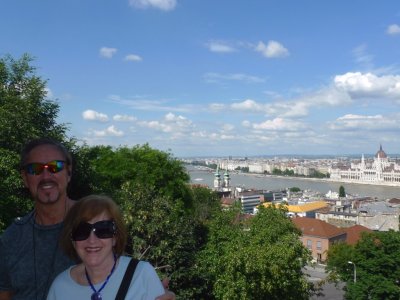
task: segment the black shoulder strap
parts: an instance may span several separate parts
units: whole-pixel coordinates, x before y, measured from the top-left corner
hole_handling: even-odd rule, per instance
[[[139,260],[132,258],[131,259],[127,268],[120,286],[115,299],[118,300],[124,300],[128,290],[134,273]]]

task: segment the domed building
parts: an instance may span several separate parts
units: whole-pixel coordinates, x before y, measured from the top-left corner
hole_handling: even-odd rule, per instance
[[[353,182],[376,183],[396,185],[400,185],[400,165],[394,160],[390,160],[380,144],[380,149],[376,153],[373,160],[366,160],[363,154],[359,163],[354,162],[348,167],[343,166],[334,168],[333,167],[329,170],[331,179],[336,180]]]
[[[379,152],[378,150],[375,156],[375,158],[386,159],[387,159],[387,156],[385,152],[383,151],[382,146],[381,144],[380,147]]]

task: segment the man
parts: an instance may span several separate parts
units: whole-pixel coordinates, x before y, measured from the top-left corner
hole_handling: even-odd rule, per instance
[[[20,165],[22,178],[25,185],[29,190],[34,202],[34,210],[26,216],[16,219],[6,230],[0,238],[0,300],[19,299],[29,299],[38,300],[45,299],[49,288],[56,275],[75,263],[62,253],[58,245],[58,238],[61,231],[64,218],[67,212],[74,203],[67,195],[67,186],[70,181],[72,172],[72,159],[70,154],[63,145],[47,138],[35,139],[27,144],[21,153]],[[175,293],[168,291],[157,299],[163,300],[175,299]]]

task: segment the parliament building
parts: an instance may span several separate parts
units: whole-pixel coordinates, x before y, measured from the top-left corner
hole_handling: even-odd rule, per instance
[[[335,180],[348,182],[371,183],[375,184],[400,185],[400,165],[398,160],[388,158],[381,145],[380,148],[372,159],[365,159],[363,154],[360,161],[352,162],[350,166],[339,165],[337,166],[331,167],[329,171],[331,180]]]

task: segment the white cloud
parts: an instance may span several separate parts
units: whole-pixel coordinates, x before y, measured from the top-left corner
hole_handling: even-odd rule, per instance
[[[243,120],[245,121],[242,121],[241,125],[244,127],[248,128],[251,127],[251,122],[247,120]]]
[[[145,127],[151,129],[158,130],[156,131],[170,132],[172,131],[172,127],[162,123],[158,121],[141,121],[137,123],[142,127]]]
[[[333,122],[330,123],[330,129],[335,130],[359,130],[378,131],[384,129],[391,129],[398,130],[400,127],[400,122],[395,118],[391,118],[380,115],[374,115],[370,116],[366,115],[360,115],[348,114],[338,118]]]
[[[180,133],[189,131],[192,126],[192,121],[182,116],[178,116],[172,113],[167,113],[162,121],[154,120],[156,121],[142,121],[138,122],[139,126],[159,131],[166,133],[171,133],[175,136],[180,134]]]
[[[178,1],[174,0],[129,0],[129,5],[138,8],[142,9],[153,8],[160,9],[165,11],[169,11],[174,9]]]
[[[265,111],[265,107],[264,109],[263,105],[259,104],[255,101],[250,99],[247,99],[242,102],[236,103],[231,104],[231,108],[234,110],[245,111],[256,112]]]
[[[113,118],[114,121],[125,122],[132,122],[137,120],[138,119],[132,116],[126,115],[122,115],[116,114],[118,115],[114,115]]]
[[[393,24],[389,26],[388,27],[386,31],[387,34],[392,35],[399,35],[400,33],[400,26],[396,24]]]
[[[184,128],[192,125],[192,121],[191,121],[185,117],[181,116],[182,115],[177,116],[172,113],[167,113],[164,118],[166,122],[173,123],[182,128]]]
[[[109,98],[112,102],[129,107],[129,108],[134,109],[148,111],[167,111],[184,112],[188,112],[194,109],[189,105],[178,105],[180,106],[165,105],[169,102],[166,100],[154,100],[142,99],[146,96],[138,96],[131,99],[125,99],[117,95],[110,95]]]
[[[112,58],[117,51],[117,49],[116,48],[102,47],[99,51],[100,56],[106,58]]]
[[[266,46],[261,40],[255,48],[256,51],[259,52],[264,56],[268,58],[272,58],[285,57],[289,55],[289,52],[283,45],[276,41],[272,40],[270,40]]]
[[[195,131],[191,133],[191,136],[197,138],[207,138],[208,135],[207,134],[205,131]]]
[[[231,135],[221,134],[220,137],[222,140],[232,140],[236,138],[234,135]]]
[[[237,50],[233,47],[224,42],[212,41],[207,44],[208,49],[212,52],[221,53],[228,53],[236,51]]]
[[[104,130],[100,131],[94,130],[93,132],[96,137],[104,137],[113,136],[120,137],[124,135],[124,132],[119,130],[113,125],[110,126]]]
[[[210,72],[208,73],[207,73],[203,76],[207,82],[211,83],[215,83],[221,81],[239,81],[247,83],[261,83],[265,82],[265,79],[255,76],[244,74],[242,73],[222,74]]]
[[[301,130],[305,128],[305,126],[303,123],[291,120],[289,120],[281,118],[277,118],[270,120],[266,120],[265,122],[259,123],[260,124],[255,123],[252,125],[254,129],[264,130],[281,131],[296,131]]]
[[[353,51],[352,50],[354,56],[357,63],[368,68],[372,68],[372,64],[374,56],[368,53],[367,52],[367,46],[364,44],[357,46]]]
[[[368,116],[360,115],[348,114],[338,118],[334,122],[330,122],[329,125],[330,129],[335,130],[366,130],[370,131],[389,130],[395,130],[397,131],[400,127],[400,123],[396,117],[392,118],[380,115]]]
[[[93,110],[87,110],[82,113],[82,115],[84,120],[93,121],[107,122],[108,120],[108,116],[105,114],[97,112]]]
[[[208,105],[209,110],[211,110],[213,112],[218,112],[223,110],[226,109],[226,105],[221,103],[212,103]]]
[[[232,124],[223,124],[222,129],[223,132],[226,132],[231,131],[235,129],[235,126]]]
[[[337,75],[334,79],[334,83],[337,87],[346,91],[354,98],[367,97],[379,97],[400,98],[400,75],[392,75],[378,76],[374,74],[370,73],[353,72],[349,72],[343,75]]]
[[[125,58],[126,61],[133,61],[135,62],[142,61],[142,58],[138,55],[132,54],[128,54],[130,55],[126,55]]]
[[[303,117],[308,116],[311,108],[334,107],[348,105],[352,103],[352,99],[347,92],[339,90],[335,88],[330,87],[328,88],[322,88],[311,93],[305,94],[298,98],[290,101],[281,101],[271,104],[266,104],[266,110],[267,114],[279,116],[287,118]]]

